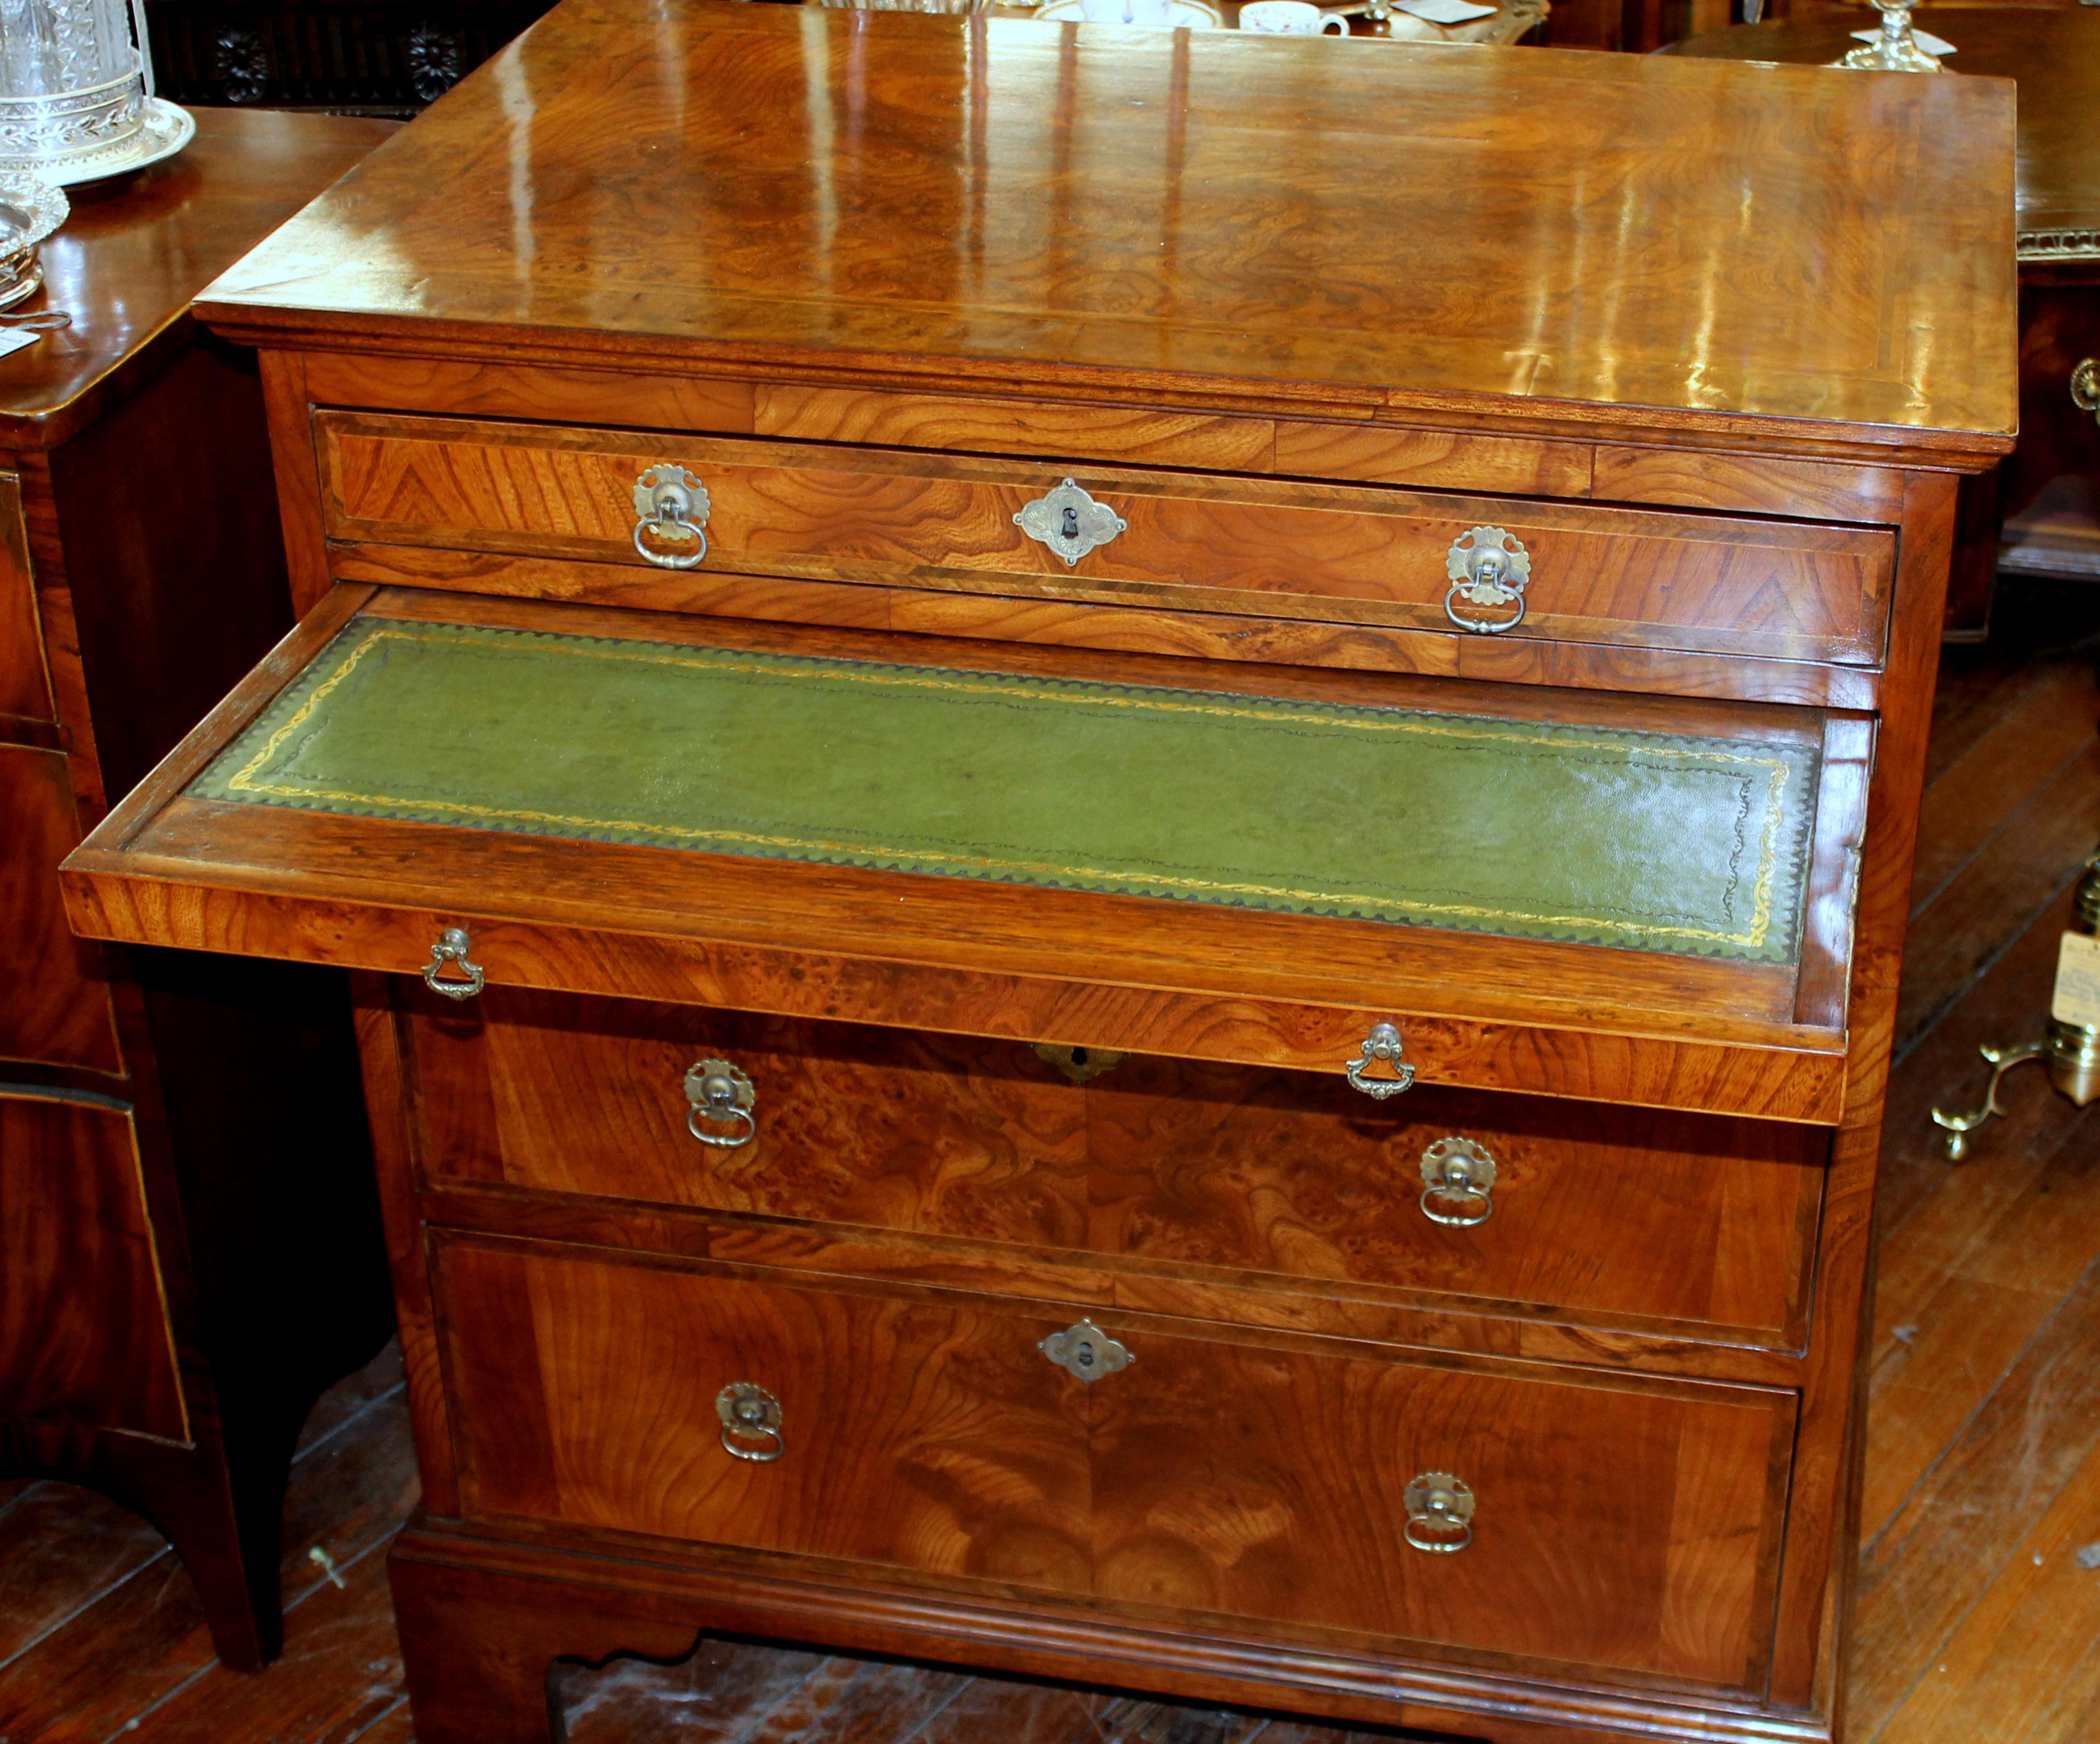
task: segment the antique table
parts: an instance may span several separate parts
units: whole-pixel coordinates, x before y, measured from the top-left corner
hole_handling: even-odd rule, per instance
[[[67,862],[68,912],[89,935],[351,967],[425,1493],[390,1569],[421,1744],[547,1740],[549,1665],[741,1631],[1524,1742],[1829,1739],[1838,1730],[1870,1205],[1956,483],[2011,446],[2013,93],[1989,80],[1873,81],[1641,57],[1537,55],[657,0],[568,0],[210,289],[201,318],[261,351],[301,626]],[[1814,277],[1814,321],[1773,290]]]
[[[51,1474],[95,1486],[141,1509],[169,1536],[195,1581],[222,1658],[249,1669],[275,1656],[279,1634],[277,1539],[291,1444],[318,1393],[374,1353],[389,1329],[385,1273],[343,989],[327,977],[175,954],[107,952],[74,941],[60,911],[57,862],[292,621],[254,360],[206,334],[188,313],[196,292],[392,131],[392,124],[205,110],[183,154],[110,186],[77,190],[71,219],[43,248],[46,290],[24,310],[65,310],[73,325],[0,359],[0,1474]]]
[[[1973,638],[1984,633],[1995,572],[2100,577],[2100,435],[2089,409],[2073,403],[2071,379],[2080,363],[2100,354],[2100,11],[2085,7],[1947,7],[1930,4],[1917,12],[1919,26],[1957,45],[1943,64],[1949,72],[2013,78],[2018,83],[2018,245],[2021,289],[2019,447],[1998,474],[1965,492],[1965,531],[1949,599],[1949,633]],[[1674,44],[1663,53],[1742,60],[1816,64],[1838,58],[1873,14],[1840,11],[1714,32]]]

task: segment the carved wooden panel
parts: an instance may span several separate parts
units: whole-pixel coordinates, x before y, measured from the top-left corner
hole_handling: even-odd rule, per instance
[[[10,1091],[0,1093],[0,1252],[8,1256],[5,1287],[0,1289],[0,1416],[90,1427],[112,1426],[179,1442],[188,1436],[153,1233],[148,1220],[130,1115],[120,1104],[55,1099]]]

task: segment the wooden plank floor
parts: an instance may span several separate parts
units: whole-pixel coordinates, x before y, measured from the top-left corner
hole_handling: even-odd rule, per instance
[[[2031,1066],[2007,1081],[2012,1117],[1987,1129],[1967,1166],[1945,1164],[1926,1117],[1932,1103],[1979,1093],[1979,1043],[2020,1038],[2038,1028],[2079,863],[2100,840],[2100,589],[2032,583],[2003,598],[1991,643],[1947,652],[1933,742],[1887,1139],[1860,1594],[1851,1687],[1851,1744],[2090,1744],[2100,1737],[2100,1573],[2076,1554],[2100,1543],[2100,1106],[2076,1114]],[[188,1579],[150,1527],[88,1492],[53,1483],[0,1483],[0,1744],[408,1744],[413,1735],[383,1578],[383,1550],[416,1491],[397,1357],[391,1351],[323,1402],[303,1440],[288,1501],[286,1656],[260,1677],[228,1673],[213,1662]],[[1336,1744],[1373,1736],[1291,1720],[742,1643],[711,1642],[677,1667],[629,1661],[559,1674],[574,1744]]]

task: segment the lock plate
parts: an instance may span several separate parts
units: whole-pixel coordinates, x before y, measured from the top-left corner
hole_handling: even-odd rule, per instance
[[[1119,1372],[1136,1359],[1126,1347],[1084,1318],[1072,1327],[1043,1338],[1037,1346],[1052,1362],[1087,1385],[1106,1375]]]
[[[1092,550],[1110,542],[1127,528],[1127,522],[1105,505],[1096,501],[1069,476],[1043,497],[1027,504],[1012,518],[1026,535],[1045,545],[1071,567]]]

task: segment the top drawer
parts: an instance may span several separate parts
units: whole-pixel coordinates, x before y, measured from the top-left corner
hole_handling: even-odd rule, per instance
[[[1065,479],[1066,467],[902,451],[324,412],[315,420],[328,535],[333,539],[647,566],[638,542],[637,483],[651,467],[677,468],[705,488],[705,570],[1020,595],[1044,595],[1339,623],[1855,664],[1877,664],[1884,647],[1895,541],[1890,532],[1591,506],[1091,466],[1073,470],[1075,484],[1107,513],[1097,518],[1083,500],[1061,496],[1029,518],[1051,535],[1034,537],[1017,519]],[[697,553],[698,540],[665,542],[645,534],[640,542],[674,559]],[[1110,536],[1082,552],[1061,536],[1092,528]],[[1500,575],[1480,574],[1482,550],[1493,550]]]

